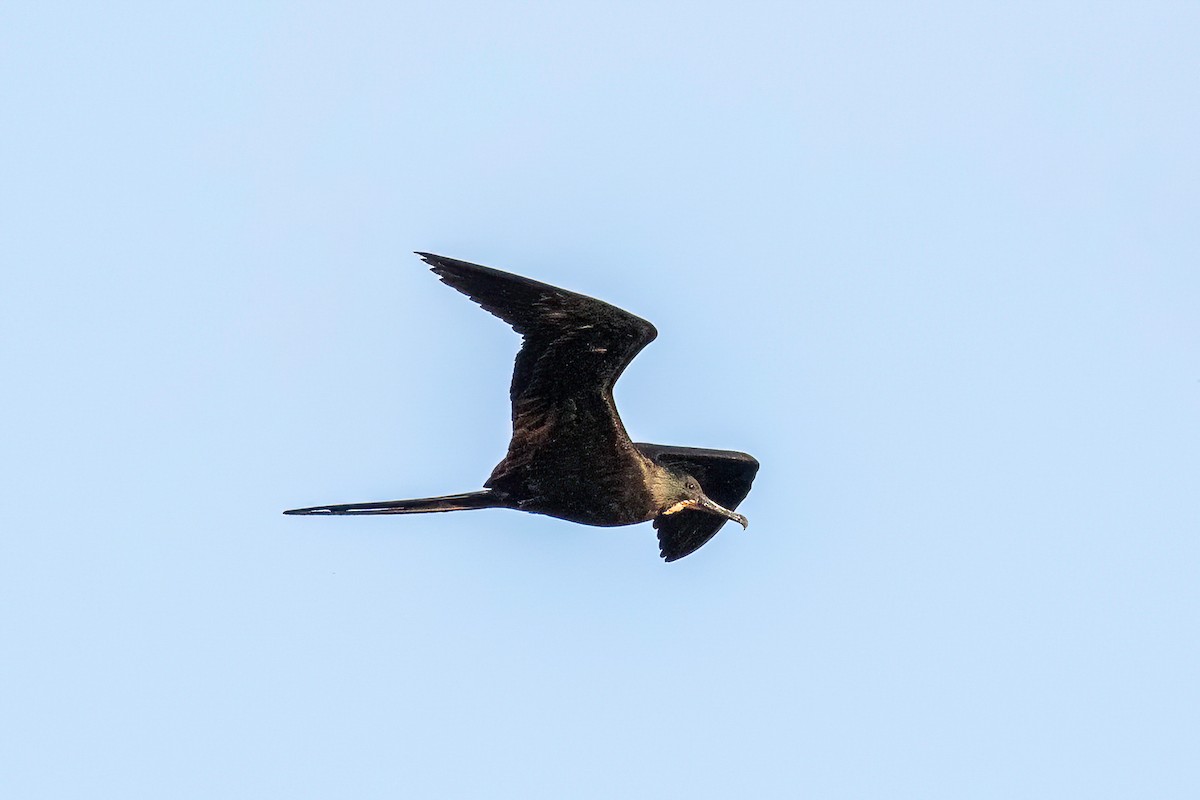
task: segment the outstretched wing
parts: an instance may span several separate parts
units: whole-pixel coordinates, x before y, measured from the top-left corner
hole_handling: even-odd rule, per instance
[[[522,404],[570,397],[598,389],[611,391],[613,384],[637,353],[658,335],[650,322],[599,300],[499,270],[429,253],[417,253],[446,284],[466,295],[489,312],[511,325],[525,340],[517,357],[510,391],[515,416]]]
[[[638,456],[620,420],[612,396],[613,385],[636,354],[658,334],[652,323],[602,301],[495,269],[427,253],[418,253],[442,280],[512,326],[525,340],[515,362],[511,388],[513,435],[508,454],[485,485],[495,488],[515,488],[513,481],[528,481],[533,471],[554,473],[557,481],[566,484],[588,475],[592,481],[608,478],[620,485],[625,470]]]
[[[698,480],[705,493],[713,500],[733,511],[748,494],[759,467],[758,460],[742,452],[636,443],[635,447],[644,455],[661,465],[682,468]],[[669,516],[660,517],[653,522],[658,534],[661,556],[668,562],[687,556],[709,541],[728,520],[710,513],[688,509]]]

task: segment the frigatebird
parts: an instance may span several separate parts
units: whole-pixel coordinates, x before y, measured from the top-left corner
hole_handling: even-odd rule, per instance
[[[728,519],[747,527],[747,519],[734,511],[748,493],[760,464],[750,455],[739,452],[631,442],[613,400],[613,385],[634,357],[658,335],[652,323],[599,300],[499,270],[433,254],[417,252],[441,280],[505,322],[523,337],[511,381],[512,436],[507,452],[480,491],[430,498],[325,506],[288,510],[285,514],[363,515],[424,513],[493,508],[516,509],[594,526],[622,526],[653,520],[665,561],[681,559],[708,542]]]

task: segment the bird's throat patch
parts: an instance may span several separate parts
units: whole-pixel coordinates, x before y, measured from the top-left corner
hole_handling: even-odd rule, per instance
[[[678,502],[662,512],[662,515],[671,515],[687,508],[691,507],[695,504],[689,500],[687,500]]]

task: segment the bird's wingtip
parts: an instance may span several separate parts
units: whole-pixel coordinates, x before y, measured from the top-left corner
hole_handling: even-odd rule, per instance
[[[413,252],[434,272],[440,276],[444,275],[443,271],[453,264],[456,260],[428,252],[418,251]]]

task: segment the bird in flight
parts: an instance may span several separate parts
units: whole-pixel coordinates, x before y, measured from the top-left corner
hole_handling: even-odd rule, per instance
[[[747,519],[734,511],[748,493],[760,464],[751,456],[740,452],[631,442],[613,400],[613,385],[634,357],[658,335],[652,323],[602,301],[499,270],[429,253],[417,253],[441,280],[505,322],[524,338],[516,358],[511,386],[512,436],[508,451],[479,491],[429,498],[310,507],[285,511],[288,515],[365,515],[422,513],[493,508],[516,509],[594,526],[621,526],[651,521],[657,530],[661,557],[670,562],[690,554],[710,540],[728,519],[747,527]]]

